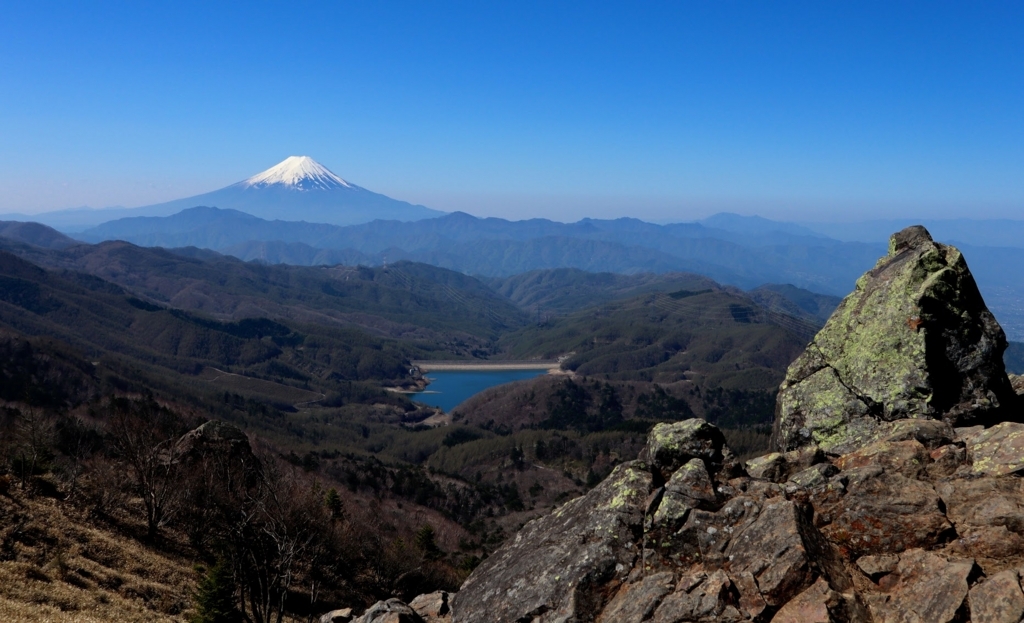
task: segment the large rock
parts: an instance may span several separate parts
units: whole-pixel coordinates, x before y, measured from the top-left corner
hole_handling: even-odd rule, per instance
[[[624,581],[641,553],[635,543],[642,532],[647,500],[653,476],[642,462],[631,462],[616,467],[609,477],[587,495],[567,503],[551,514],[528,523],[514,539],[482,563],[465,582],[452,601],[454,623],[540,621],[591,621],[607,599],[606,584]]]
[[[534,623],[600,621],[741,621],[772,613],[822,577],[834,592],[852,589],[852,581],[835,549],[813,524],[810,506],[785,499],[783,486],[734,476],[724,468],[730,455],[717,429],[701,420],[656,427],[640,460],[621,465],[592,492],[525,526],[517,536],[477,568],[452,601],[454,623],[482,621]]]
[[[944,512],[943,501],[930,483],[886,471],[878,466],[873,465],[854,468],[839,477],[848,482],[845,489],[835,489],[820,496],[814,501],[821,530],[846,556],[856,558],[861,556],[893,553],[912,548],[932,547],[951,539],[952,527]]]
[[[424,619],[425,623],[439,623],[443,621],[449,621],[451,612],[450,601],[452,595],[445,591],[437,591],[432,593],[419,595],[408,604],[418,615]]]
[[[971,619],[973,623],[1019,623],[1024,617],[1024,593],[1021,589],[1017,570],[1007,570],[993,576],[970,590],[969,597]]]
[[[892,588],[889,594],[873,602],[872,615],[875,623],[949,623],[968,620],[969,608],[966,600],[969,589],[968,581],[974,569],[973,560],[949,560],[941,555],[917,549],[908,551],[902,556],[897,569],[899,580]]]
[[[365,611],[362,616],[353,620],[352,623],[424,623],[423,619],[408,605],[396,598],[378,602]]]
[[[910,418],[942,420],[953,426],[994,423],[1008,416],[1006,410],[1017,402],[1001,359],[1007,344],[1004,333],[985,304],[963,257],[955,247],[934,243],[925,228],[916,225],[891,236],[889,253],[857,281],[855,292],[847,296],[801,356],[790,367],[779,393],[773,439],[778,450],[787,451],[813,443],[829,454],[842,454],[855,449],[873,437],[881,422]]]
[[[1021,621],[1024,598],[1018,574],[1024,559],[1024,479],[1014,467],[1015,427],[953,428],[941,420],[918,419],[881,423],[868,436],[869,443],[840,456],[822,454],[811,446],[748,462],[748,473],[726,469],[731,457],[716,428],[700,420],[655,428],[640,459],[617,467],[603,484],[548,516],[532,522],[475,570],[451,603],[454,623],[710,623],[714,622],[945,623]],[[986,461],[1009,468],[975,470]]]
[[[1013,422],[1004,422],[971,436],[967,442],[968,452],[972,462],[972,471],[979,475],[998,476],[1017,473],[1024,471],[1024,424]]]

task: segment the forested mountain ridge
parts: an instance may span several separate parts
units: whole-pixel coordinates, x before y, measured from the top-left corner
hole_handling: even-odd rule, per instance
[[[386,267],[307,267],[243,262],[234,258],[185,249],[175,252],[157,248],[145,248],[122,242],[109,242],[96,245],[79,245],[60,251],[7,243],[8,250],[46,267],[85,272],[119,284],[155,302],[198,311],[226,319],[262,316],[289,318],[302,322],[321,322],[359,327],[386,335],[441,334],[486,340],[511,327],[521,326],[528,318],[511,303],[471,277],[431,266],[403,263]]]
[[[412,223],[380,221],[345,227],[299,222],[265,221],[241,212],[199,206],[169,217],[120,219],[79,234],[88,241],[123,239],[142,245],[171,247],[194,246],[245,253],[244,258],[280,261],[275,252],[291,258],[305,257],[313,262],[321,250],[346,250],[380,262],[383,258],[416,260],[477,275],[508,276],[536,269],[569,267],[599,272],[695,272],[741,287],[753,287],[765,283],[790,281],[799,286],[837,293],[843,292],[879,251],[878,245],[839,242],[819,236],[774,231],[767,234],[739,233],[692,223],[657,225],[629,218],[610,220],[587,219],[567,224],[541,219],[514,221],[456,213]],[[286,246],[261,249],[254,241],[281,242]]]

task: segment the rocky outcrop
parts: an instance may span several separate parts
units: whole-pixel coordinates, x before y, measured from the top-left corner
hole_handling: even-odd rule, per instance
[[[910,228],[893,236],[889,255],[864,277],[790,371],[779,395],[774,438],[778,451],[738,465],[717,428],[700,419],[655,426],[638,460],[623,464],[590,493],[533,522],[473,572],[452,602],[452,622],[562,623],[841,622],[913,623],[1018,622],[1024,617],[1024,477],[1024,424],[1018,424],[1017,397],[1000,361],[1005,342],[957,249],[934,243],[922,228]]]
[[[896,421],[880,428],[880,440],[834,458],[811,450],[782,456],[783,465],[813,463],[782,480],[787,470],[764,470],[759,477],[735,473],[721,457],[730,456],[723,442],[699,443],[695,435],[714,440],[705,421],[657,426],[639,460],[624,464],[592,492],[527,525],[517,537],[476,569],[452,601],[452,622],[661,622],[668,623],[725,621],[920,622],[1010,621],[1024,606],[1019,571],[1024,565],[1024,480],[1011,470],[979,475],[972,457],[988,458],[968,448],[986,448],[985,436],[972,428],[958,432],[938,420],[921,427]],[[670,454],[655,451],[668,445],[681,450]],[[778,457],[754,464],[780,463]]]
[[[780,452],[814,444],[833,456],[851,451],[869,441],[882,423],[907,418],[939,419],[953,426],[988,425],[1017,415],[1007,411],[1017,401],[1001,360],[1007,344],[1003,331],[985,305],[964,259],[956,248],[933,242],[925,228],[916,225],[891,236],[889,254],[857,281],[855,292],[847,296],[798,360],[790,367],[779,393],[773,440]]]

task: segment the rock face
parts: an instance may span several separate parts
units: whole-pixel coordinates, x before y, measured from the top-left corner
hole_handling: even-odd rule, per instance
[[[1003,331],[985,305],[963,256],[955,247],[934,243],[925,228],[915,225],[891,236],[889,254],[857,281],[855,292],[847,296],[798,360],[790,367],[779,393],[773,441],[781,452],[813,444],[830,454],[844,454],[869,440],[880,423],[907,418],[939,419],[953,426],[988,425],[1009,417],[1007,410],[1017,401],[1001,359],[1007,344]]]
[[[705,421],[656,426],[642,455],[651,458],[622,464],[592,492],[527,525],[517,537],[476,569],[451,602],[453,623],[654,622],[669,623],[727,621],[917,622],[1020,621],[1024,607],[1019,571],[1024,565],[1024,482],[1017,471],[1000,470],[999,454],[986,454],[986,431],[953,429],[939,420],[924,426],[896,421],[879,428],[879,441],[831,459],[813,449],[777,456],[754,464],[811,465],[781,481],[787,470],[767,469],[758,478],[733,472],[724,443],[698,444],[695,435],[714,440]],[[982,460],[995,475],[978,474],[974,460]],[[667,454],[655,452],[668,444],[684,450]]]
[[[638,460],[621,464],[593,491],[532,522],[474,571],[450,603],[453,623],[669,623],[734,622],[911,623],[1020,622],[1024,614],[1024,459],[1024,425],[998,419],[1018,419],[1016,398],[999,360],[1006,341],[986,308],[957,250],[933,243],[922,228],[912,228],[894,235],[890,255],[865,276],[790,372],[779,396],[775,437],[779,451],[739,466],[716,428],[701,419],[655,426]]]

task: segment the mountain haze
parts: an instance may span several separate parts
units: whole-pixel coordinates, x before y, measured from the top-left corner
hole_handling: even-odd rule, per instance
[[[402,221],[410,221],[441,216],[443,212],[391,198],[348,182],[308,156],[291,156],[274,166],[247,179],[215,191],[162,203],[133,208],[90,209],[84,208],[61,210],[34,215],[16,214],[0,215],[11,220],[40,222],[66,232],[77,232],[116,219],[139,217],[168,216],[189,208],[207,206],[238,210],[267,219],[286,218],[290,220],[347,225],[366,222],[381,218]]]

